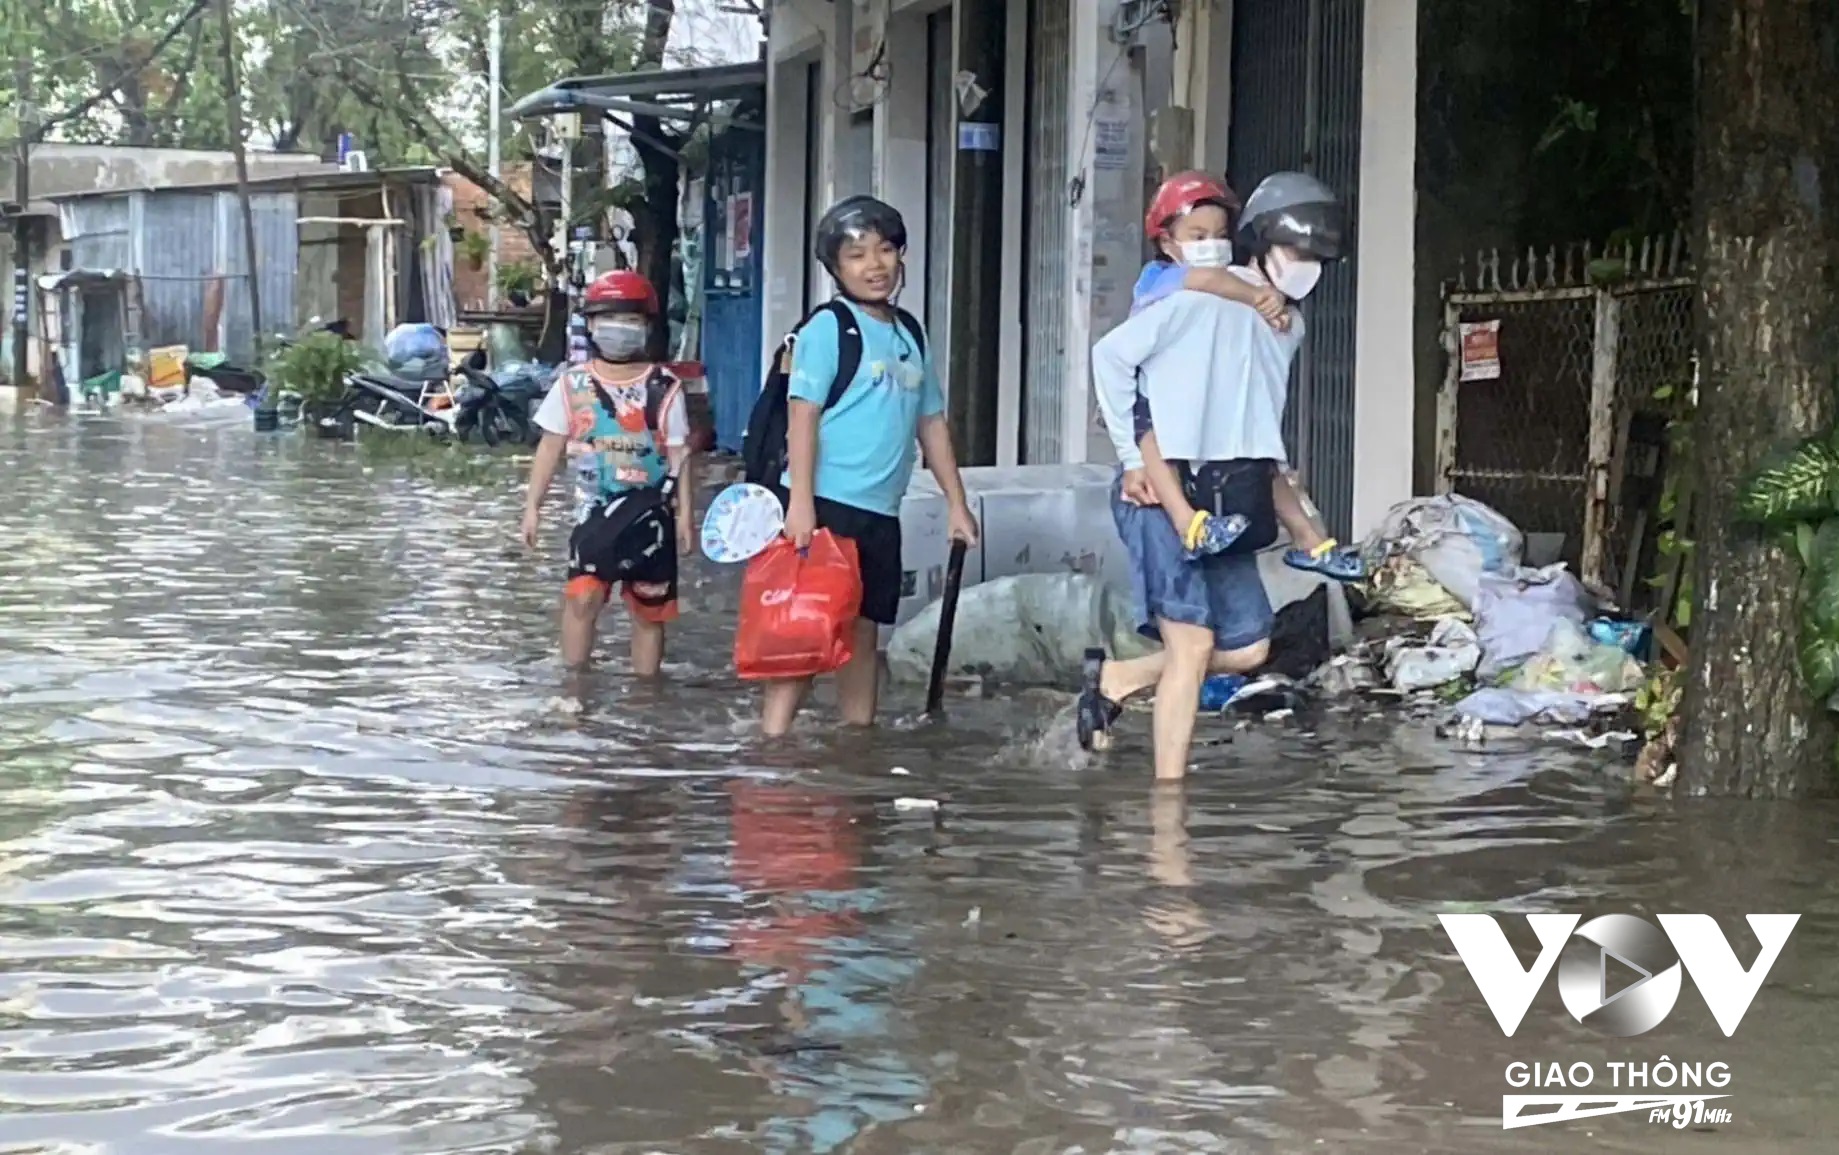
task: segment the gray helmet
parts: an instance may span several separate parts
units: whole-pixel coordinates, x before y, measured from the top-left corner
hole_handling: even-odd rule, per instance
[[[834,271],[839,251],[847,239],[871,233],[878,235],[899,249],[906,249],[907,231],[901,214],[891,206],[871,196],[855,195],[839,201],[823,214],[815,229],[813,242],[814,256],[827,270]]]
[[[1324,262],[1341,258],[1349,225],[1347,210],[1333,191],[1312,175],[1294,171],[1274,173],[1260,182],[1247,199],[1242,212],[1239,232],[1242,245],[1258,257],[1275,245],[1293,246],[1305,255]]]

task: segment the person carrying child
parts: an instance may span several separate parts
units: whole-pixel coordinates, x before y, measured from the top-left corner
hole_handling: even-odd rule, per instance
[[[1269,282],[1258,269],[1232,265],[1232,217],[1242,206],[1229,186],[1209,174],[1192,170],[1170,178],[1161,185],[1146,215],[1146,233],[1158,252],[1145,266],[1133,290],[1132,315],[1184,289],[1210,293],[1255,308],[1280,334],[1289,331],[1292,299],[1300,301],[1314,285],[1294,285],[1294,299]],[[1190,506],[1173,471],[1167,468],[1150,425],[1147,399],[1140,392],[1134,410],[1143,468],[1127,472],[1124,483],[1125,499],[1141,505],[1163,504],[1183,541],[1186,556],[1192,560],[1228,549],[1249,523],[1233,510],[1221,516]],[[1344,581],[1361,580],[1365,569],[1357,554],[1321,533],[1309,513],[1293,476],[1281,479],[1293,492],[1278,501],[1277,514],[1294,547],[1285,553],[1286,565]]]
[[[694,547],[688,413],[680,380],[649,356],[651,326],[660,309],[654,288],[640,273],[621,269],[598,277],[586,290],[581,309],[589,327],[590,360],[562,371],[536,412],[535,421],[543,433],[530,476],[521,529],[526,546],[536,546],[543,500],[565,456],[573,457],[576,502],[561,620],[562,659],[576,669],[589,663],[597,636],[598,619],[615,583],[620,584],[631,625],[631,660],[634,674],[655,677],[664,661],[665,624],[677,618],[678,559]]]
[[[1077,716],[1079,739],[1088,748],[1102,748],[1126,698],[1155,685],[1154,735],[1157,778],[1171,780],[1184,777],[1201,685],[1209,673],[1249,673],[1267,660],[1273,613],[1258,570],[1256,551],[1274,542],[1280,521],[1298,544],[1285,558],[1290,565],[1337,575],[1333,542],[1326,550],[1285,470],[1282,426],[1290,369],[1305,329],[1296,303],[1313,288],[1323,262],[1340,257],[1346,212],[1332,192],[1306,173],[1279,173],[1262,182],[1245,204],[1239,235],[1248,264],[1217,271],[1284,294],[1288,325],[1272,326],[1255,307],[1203,291],[1182,287],[1136,313],[1093,346],[1092,363],[1100,410],[1121,461],[1112,512],[1129,555],[1143,634],[1162,640],[1163,651],[1134,661],[1107,662],[1103,650],[1088,651]],[[1228,243],[1223,185],[1190,181],[1172,197],[1158,195],[1148,229],[1172,262],[1188,253],[1214,260],[1219,248],[1184,248],[1202,242]],[[1126,478],[1140,470],[1160,509],[1127,491]],[[1210,528],[1230,518],[1229,533]]]
[[[837,672],[838,711],[848,725],[872,725],[878,697],[878,627],[895,623],[903,575],[899,513],[916,461],[916,441],[948,502],[950,537],[974,546],[979,530],[966,500],[944,414],[944,397],[920,322],[894,304],[903,280],[907,231],[898,210],[872,197],[852,195],[824,213],[815,230],[814,255],[834,281],[844,310],[818,308],[795,334],[787,392],[787,466],[780,480],[786,510],[784,535],[803,550],[819,528],[855,542],[863,593],[851,660]],[[787,734],[810,687],[810,678],[767,681],[763,705],[763,731],[768,737]],[[831,395],[841,369],[839,354],[844,325],[852,326],[861,351],[854,371],[839,397]]]

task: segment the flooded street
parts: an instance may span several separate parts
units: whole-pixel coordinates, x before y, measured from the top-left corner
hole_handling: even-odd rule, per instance
[[[458,489],[357,462],[351,448],[253,436],[245,418],[171,424],[33,412],[0,419],[0,1152],[82,1155],[766,1152],[1828,1152],[1839,1116],[1838,812],[1761,804],[1685,807],[1628,793],[1590,752],[1461,752],[1401,718],[1335,713],[1289,729],[1260,725],[1206,748],[1182,798],[1151,791],[1145,715],[1103,765],[1077,754],[1061,701],[1037,692],[955,703],[948,724],[919,724],[917,694],[897,695],[879,733],[757,744],[752,695],[728,673],[735,578],[693,561],[662,687],[601,675],[571,714],[553,652],[562,535],[540,559],[515,546],[516,485]],[[1744,913],[1804,916],[1734,1038],[1723,1037],[1689,978],[1670,1019],[1645,1036],[1617,1040],[1573,1021],[1548,981],[1513,1039],[1504,1037],[1435,918],[1449,911],[1714,914],[1747,966],[1757,950]],[[1731,1123],[1702,1131],[1651,1124],[1646,1111],[1503,1132],[1508,1063],[1658,1060],[1729,1064]],[[1507,932],[1528,963],[1537,943],[1517,918]],[[935,814],[896,805],[903,796],[941,801]]]

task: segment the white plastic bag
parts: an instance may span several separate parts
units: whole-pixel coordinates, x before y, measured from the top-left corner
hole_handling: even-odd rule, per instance
[[[1519,568],[1524,546],[1524,536],[1508,519],[1480,501],[1452,494],[1412,499],[1393,507],[1362,549],[1369,570],[1376,570],[1386,559],[1402,555],[1419,564],[1465,608],[1472,608],[1482,574],[1512,573]]]
[[[1592,697],[1631,690],[1642,684],[1645,676],[1641,667],[1623,648],[1599,644],[1571,620],[1561,619],[1552,625],[1549,637],[1538,653],[1525,663],[1513,679],[1510,687],[1523,691],[1567,693]]]
[[[1483,575],[1474,606],[1476,625],[1483,655],[1476,674],[1482,681],[1491,681],[1507,670],[1523,663],[1545,648],[1557,624],[1564,621],[1581,631],[1590,614],[1591,598],[1584,586],[1559,563],[1541,570],[1522,570],[1516,575]]]
[[[1157,647],[1134,630],[1135,615],[1129,597],[1091,576],[1075,573],[1013,575],[962,588],[956,615],[948,675],[977,675],[990,682],[1015,685],[1060,686],[1076,685],[1086,647],[1103,647],[1114,658],[1133,658],[1152,652]],[[936,602],[893,631],[886,652],[890,674],[896,681],[922,683],[929,679],[941,605]]]
[[[1412,645],[1399,638],[1389,645],[1386,662],[1388,678],[1394,688],[1406,692],[1437,687],[1456,680],[1474,669],[1482,656],[1475,632],[1467,624],[1453,617],[1438,622],[1426,645]]]

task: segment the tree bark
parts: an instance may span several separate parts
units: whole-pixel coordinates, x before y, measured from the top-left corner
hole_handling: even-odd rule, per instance
[[[1733,521],[1736,496],[1749,474],[1771,452],[1832,427],[1835,409],[1829,334],[1839,330],[1839,310],[1827,269],[1835,251],[1832,221],[1839,195],[1839,151],[1832,146],[1839,109],[1830,58],[1839,15],[1830,0],[1699,0],[1699,94],[1695,207],[1701,292],[1699,428],[1701,483],[1689,675],[1684,696],[1678,783],[1687,794],[1782,797],[1830,792],[1833,783],[1834,719],[1801,684],[1796,653],[1801,597],[1801,565],[1790,549]]]

